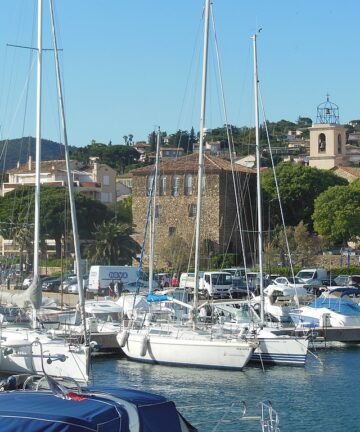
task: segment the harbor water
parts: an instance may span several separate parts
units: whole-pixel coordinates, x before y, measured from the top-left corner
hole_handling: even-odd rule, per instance
[[[245,401],[247,406],[246,419],[233,423],[232,416],[216,430],[224,432],[253,431],[261,431],[261,425],[253,418],[261,413],[259,402],[269,400],[279,416],[281,431],[302,432],[323,432],[360,431],[360,410],[358,409],[360,392],[360,346],[339,345],[330,349],[319,349],[309,356],[305,367],[266,366],[264,372],[260,366],[248,366],[241,372],[174,367],[136,363],[125,359],[101,357],[95,358],[92,364],[93,379],[96,384],[115,385],[150,391],[161,394],[173,400],[188,419],[198,426],[200,432],[211,432],[216,425],[211,421],[226,414],[227,407],[236,402]],[[238,410],[240,416],[241,406]]]

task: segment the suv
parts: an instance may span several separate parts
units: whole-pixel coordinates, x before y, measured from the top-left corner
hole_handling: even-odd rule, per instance
[[[360,275],[340,275],[335,278],[335,280],[336,284],[342,286],[352,286],[359,287],[360,289]]]

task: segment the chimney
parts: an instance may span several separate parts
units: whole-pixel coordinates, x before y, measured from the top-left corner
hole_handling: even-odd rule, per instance
[[[17,161],[17,165],[16,166],[18,170],[20,167],[20,161]]]
[[[31,171],[32,167],[32,157],[33,156],[29,155],[28,166],[28,170]]]

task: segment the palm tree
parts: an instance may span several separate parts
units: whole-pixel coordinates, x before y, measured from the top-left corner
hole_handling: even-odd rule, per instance
[[[30,263],[32,261],[33,243],[33,228],[26,225],[21,225],[15,228],[12,233],[12,239],[16,245],[18,245],[19,249],[20,263],[20,268],[22,272],[23,266],[24,251],[27,255],[25,261],[26,263]]]
[[[140,250],[138,243],[130,236],[133,234],[133,229],[132,225],[111,220],[107,222],[105,221],[98,225],[96,225],[96,231],[94,234],[94,242],[88,247],[87,254],[90,260],[95,263],[101,265],[120,265],[131,264],[132,260]]]

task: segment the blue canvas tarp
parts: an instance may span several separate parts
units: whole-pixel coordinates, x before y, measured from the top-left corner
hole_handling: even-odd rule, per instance
[[[104,432],[114,431],[129,432],[127,412],[115,402],[104,401],[91,398],[79,401],[62,399],[44,391],[14,391],[0,393],[0,430],[8,432],[27,432],[31,431],[52,432],[77,432],[88,431]]]

